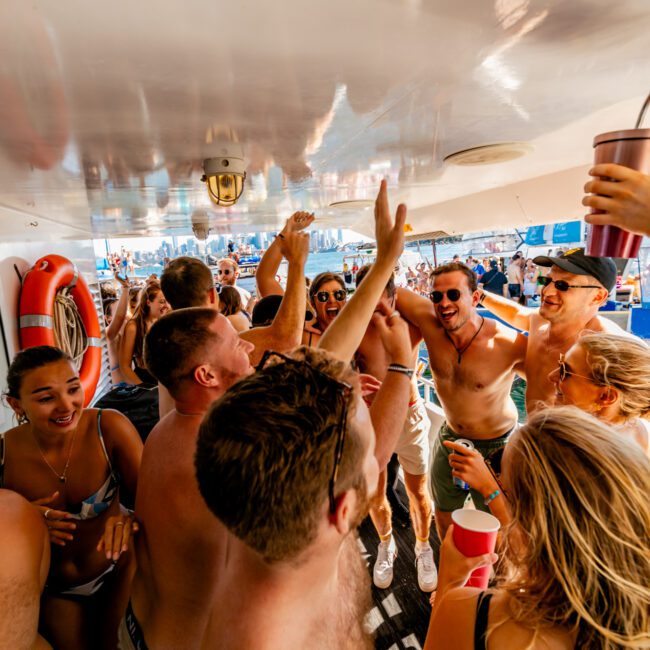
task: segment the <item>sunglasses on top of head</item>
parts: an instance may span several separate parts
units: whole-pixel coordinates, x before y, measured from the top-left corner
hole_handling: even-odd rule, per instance
[[[540,283],[545,287],[554,284],[556,289],[561,292],[565,292],[572,288],[591,288],[602,289],[601,285],[570,285],[567,281],[563,280],[554,280],[548,276],[540,279]]]
[[[326,291],[320,291],[316,293],[316,297],[318,301],[322,303],[326,303],[329,299],[330,295],[333,295],[335,300],[339,302],[345,301],[347,296],[347,292],[343,289],[339,289],[332,292]]]
[[[460,290],[456,289],[450,289],[445,292],[439,291],[433,291],[429,294],[430,300],[435,304],[439,304],[442,300],[446,292],[447,297],[450,301],[454,302],[458,301],[461,295]]]

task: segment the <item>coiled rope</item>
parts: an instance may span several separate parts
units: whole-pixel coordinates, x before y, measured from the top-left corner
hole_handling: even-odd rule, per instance
[[[82,320],[76,305],[70,294],[70,288],[63,288],[57,292],[54,305],[54,333],[56,345],[70,356],[79,370],[85,353],[88,347],[88,337]]]

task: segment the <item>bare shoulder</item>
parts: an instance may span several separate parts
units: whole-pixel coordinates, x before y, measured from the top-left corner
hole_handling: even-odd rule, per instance
[[[601,332],[623,336],[634,339],[639,338],[632,333],[625,330],[613,321],[605,317],[596,315],[588,325],[586,329],[590,331]]]
[[[125,415],[114,409],[101,409],[100,423],[102,435],[109,445],[118,444],[124,440],[134,441],[135,439],[140,440],[138,433],[131,421]],[[98,409],[88,409],[88,412],[91,417],[97,417]]]
[[[36,531],[41,532],[45,529],[44,523],[37,510],[21,495],[11,490],[4,489],[0,489],[0,519],[3,523],[0,527],[0,539],[4,539],[12,535],[28,533]]]

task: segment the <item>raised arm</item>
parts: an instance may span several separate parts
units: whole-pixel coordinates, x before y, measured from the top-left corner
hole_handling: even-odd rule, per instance
[[[264,352],[268,349],[279,351],[288,351],[300,345],[302,336],[306,307],[306,298],[304,268],[308,254],[309,238],[307,234],[298,232],[288,232],[279,237],[281,253],[289,262],[286,292],[273,322],[270,326],[254,328],[241,333],[240,337],[254,344],[255,348],[252,357],[253,366],[259,362]]]
[[[423,296],[414,293],[404,288],[398,288],[396,292],[397,299],[396,306],[403,318],[421,331],[425,321],[436,318],[433,306],[430,300]]]
[[[329,351],[344,362],[349,362],[360,344],[377,304],[394,268],[395,264],[403,249],[404,233],[404,225],[406,217],[406,207],[403,203],[398,206],[394,221],[391,216],[388,201],[386,180],[383,180],[375,204],[375,233],[377,244],[377,258],[363,281],[342,310],[320,339],[318,346]]]
[[[650,176],[621,165],[613,164],[598,164],[588,172],[596,178],[585,185],[584,191],[590,195],[584,197],[582,201],[584,205],[602,212],[585,215],[585,221],[597,225],[614,225],[637,234],[650,236]]]
[[[503,298],[492,293],[483,291],[482,294],[481,303],[484,307],[511,326],[522,331],[529,331],[530,325],[530,317],[536,311],[520,305],[504,297]]]
[[[115,279],[120,283],[121,291],[115,314],[110,324],[106,329],[106,336],[109,341],[113,341],[119,334],[126,318],[129,300],[129,285],[128,278],[122,279],[116,271],[115,274]]]
[[[119,358],[120,371],[125,382],[131,384],[137,385],[142,383],[140,379],[132,368],[131,364],[135,345],[136,331],[136,322],[130,321],[126,325],[122,339],[120,343]]]
[[[370,412],[376,436],[375,455],[381,472],[385,469],[394,451],[403,428],[407,413],[410,396],[410,386],[411,380],[407,374],[403,372],[388,371],[373,401]],[[413,356],[408,324],[396,312],[386,313],[386,307],[380,303],[377,309],[382,313],[375,313],[372,318],[386,350],[389,363],[411,369]]]
[[[256,272],[256,279],[257,291],[260,298],[270,295],[284,295],[284,290],[276,278],[277,273],[283,257],[280,243],[282,239],[279,235],[271,244],[262,257]],[[280,234],[283,238],[289,232],[297,232],[311,225],[314,219],[314,215],[306,212],[296,212],[287,221],[283,229]]]

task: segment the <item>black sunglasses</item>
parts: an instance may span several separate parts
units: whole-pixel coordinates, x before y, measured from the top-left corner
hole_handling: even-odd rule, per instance
[[[296,366],[307,367],[312,370],[315,374],[321,378],[329,385],[335,387],[338,391],[343,403],[341,409],[340,418],[338,424],[337,440],[335,450],[334,465],[328,488],[330,514],[334,513],[336,509],[335,495],[334,492],[344,447],[345,438],[347,426],[347,416],[349,400],[352,391],[352,387],[350,384],[336,380],[330,376],[314,367],[306,361],[294,359],[281,353],[266,349],[260,362],[256,367],[256,371],[260,371],[264,369],[270,359],[276,358],[282,361]]]
[[[602,289],[603,287],[599,285],[570,285],[567,281],[563,280],[554,280],[547,276],[538,280],[539,284],[545,287],[549,286],[551,284],[555,284],[556,289],[561,292],[565,292],[572,288],[589,288]]]
[[[565,354],[561,353],[558,360],[559,374],[559,381],[564,382],[568,377],[573,376],[582,378],[586,379],[592,383],[596,383],[594,379],[589,377],[584,376],[576,373],[569,369],[564,359],[564,355]]]
[[[451,301],[454,302],[458,301],[461,295],[461,291],[457,289],[450,289],[446,291],[447,298]],[[434,304],[440,303],[443,299],[445,292],[439,291],[432,291],[429,296],[431,300]]]
[[[347,296],[347,292],[343,289],[339,289],[332,292],[326,291],[320,291],[316,293],[317,300],[322,303],[326,303],[329,299],[330,295],[333,295],[336,301],[341,302],[345,301]]]
[[[220,275],[230,275],[231,271],[232,270],[228,269],[222,270],[220,269],[216,272]]]

